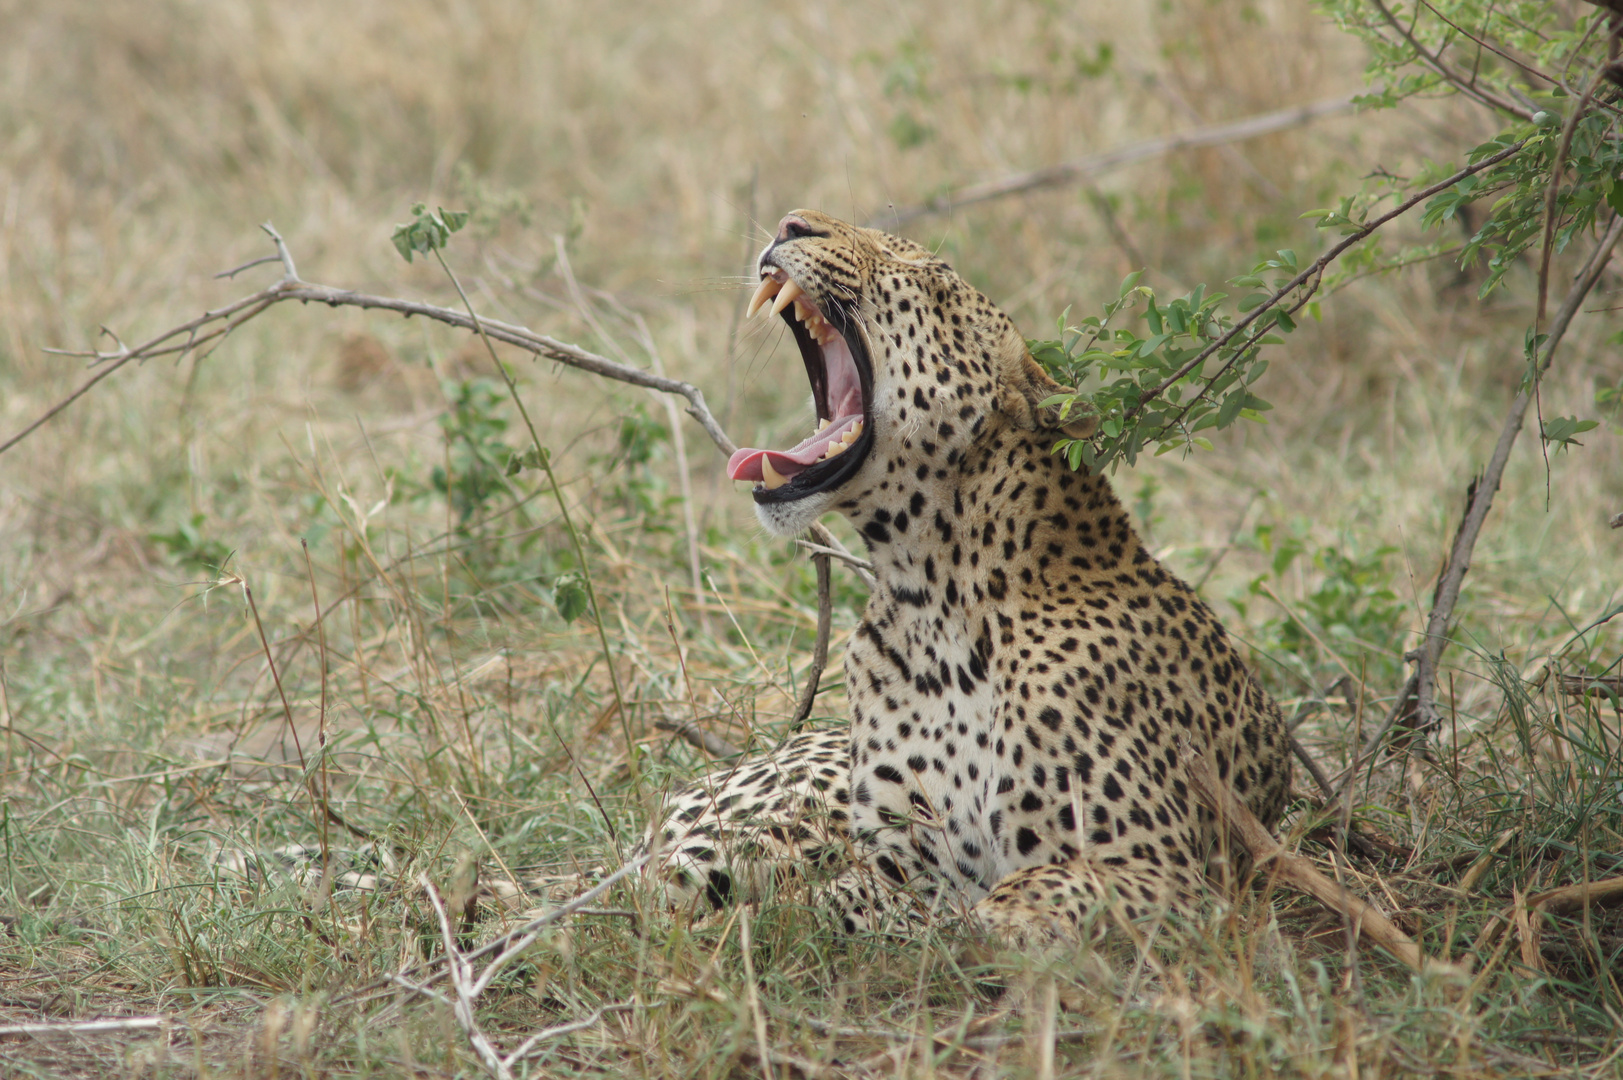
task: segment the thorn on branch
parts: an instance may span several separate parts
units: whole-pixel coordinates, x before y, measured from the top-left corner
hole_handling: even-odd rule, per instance
[[[270,221],[261,224],[261,229],[271,237],[277,249],[277,256],[284,266],[284,276],[281,283],[284,287],[300,283],[300,279],[290,252],[283,238]]]

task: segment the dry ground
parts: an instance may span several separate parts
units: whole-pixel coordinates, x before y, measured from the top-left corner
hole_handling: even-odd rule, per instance
[[[809,565],[758,530],[706,439],[651,395],[511,357],[581,530],[612,650],[606,665],[592,621],[563,622],[554,601],[581,570],[539,473],[506,480],[495,467],[523,438],[479,351],[445,328],[376,314],[282,306],[212,352],[123,371],[0,460],[1,1025],[110,1016],[165,1016],[161,1031],[0,1037],[0,1071],[18,1076],[478,1075],[480,1067],[447,1006],[367,984],[440,947],[431,912],[409,882],[542,876],[564,897],[616,864],[662,789],[702,767],[702,755],[653,727],[659,717],[691,718],[739,743],[773,741],[804,677],[816,609]],[[1301,3],[746,5],[619,2],[0,2],[0,439],[83,380],[81,364],[42,350],[92,348],[102,325],[133,342],[257,287],[274,271],[211,277],[266,250],[257,222],[274,220],[311,281],[455,303],[436,266],[401,263],[387,237],[415,200],[475,211],[449,257],[483,311],[700,384],[734,437],[761,445],[806,424],[797,362],[779,332],[739,324],[748,258],[783,211],[803,205],[871,221],[955,186],[1361,88],[1359,50]],[[1349,882],[1437,952],[1472,959],[1481,975],[1470,987],[1414,979],[1381,954],[1349,955],[1340,925],[1296,896],[1252,892],[1136,956],[1074,957],[1049,971],[1012,956],[969,967],[973,942],[843,943],[795,888],[746,913],[689,926],[626,889],[552,932],[483,1000],[478,1021],[498,1043],[626,1005],[537,1047],[530,1075],[1620,1075],[1623,923],[1605,908],[1489,940],[1490,916],[1520,894],[1623,872],[1623,714],[1606,698],[1563,695],[1559,675],[1618,672],[1620,572],[1623,459],[1616,416],[1568,454],[1521,444],[1475,558],[1444,680],[1449,716],[1432,764],[1376,763],[1354,789],[1354,817],[1391,850],[1345,863]],[[1348,284],[1272,361],[1269,418],[1196,457],[1148,459],[1115,479],[1161,553],[1217,605],[1332,774],[1398,687],[1470,474],[1484,462],[1519,376],[1531,270],[1484,304],[1470,272],[1440,261]],[[1482,113],[1442,100],[1145,161],[1096,180],[910,223],[1036,336],[1070,304],[1091,311],[1136,267],[1165,295],[1243,272],[1272,249],[1322,246],[1298,215],[1357,188],[1365,174],[1454,158],[1495,129]],[[262,854],[286,845],[365,847],[314,813],[299,761],[394,863],[379,891],[306,889]],[[1543,392],[1543,415],[1597,415],[1595,388],[1619,383],[1615,270],[1577,323]],[[1305,854],[1330,867],[1334,832],[1304,799],[1289,822]],[[836,653],[863,600],[860,581],[836,570]],[[240,583],[250,585],[298,733],[296,746]],[[834,723],[844,708],[836,667],[814,715]]]

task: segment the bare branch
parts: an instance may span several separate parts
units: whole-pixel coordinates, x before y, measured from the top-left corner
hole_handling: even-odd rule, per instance
[[[944,213],[983,202],[1082,181],[1137,161],[1180,150],[1219,146],[1305,125],[1322,117],[1350,111],[1354,106],[1349,98],[1342,97],[1271,112],[1233,122],[1199,128],[1183,133],[1134,143],[1105,152],[987,182],[965,186],[916,206],[890,211],[867,222],[870,226],[893,228],[926,216]]]
[[[709,410],[702,392],[696,386],[624,364],[528,329],[481,316],[478,321],[490,337],[586,372],[629,384],[679,395],[689,402],[688,413],[697,421],[723,453],[730,455],[737,447],[722,429]],[[466,312],[397,298],[376,296],[314,284],[301,284],[282,291],[276,299],[323,303],[335,307],[345,306],[394,311],[407,316],[420,315],[471,331],[475,329],[475,322]]]
[[[229,270],[223,271],[214,275],[215,280],[228,279],[232,278],[237,274],[251,268],[268,263],[280,261],[280,255],[272,254],[255,258]]]
[[[854,555],[849,552],[842,547],[836,548],[830,547],[804,540],[796,540],[797,544],[803,549],[814,555],[826,555],[843,562],[857,570],[865,576],[871,575],[873,567],[871,562]]]
[[[712,415],[699,388],[688,383],[648,372],[524,328],[484,317],[476,319],[463,311],[399,298],[376,296],[303,281],[297,277],[293,258],[281,236],[268,223],[262,226],[275,242],[285,275],[278,283],[173,328],[134,348],[122,346],[111,352],[50,352],[85,357],[104,368],[16,435],[0,444],[1,455],[86,394],[94,385],[128,363],[176,353],[183,355],[226,335],[273,304],[291,300],[322,303],[332,306],[394,311],[408,317],[419,315],[476,333],[481,324],[489,336],[535,354],[599,376],[683,397],[688,403],[687,412],[699,423],[722,453],[731,454],[737,447]],[[240,320],[232,317],[246,311]]]
[[[455,995],[451,1003],[453,1017],[488,1072],[499,1080],[512,1080],[511,1069],[479,1027],[473,1010],[479,991],[473,984],[471,965],[461,953],[444,905],[427,874],[419,876],[419,884],[427,895],[435,913],[446,952],[447,970]]]
[[[534,1033],[503,1059],[506,1065],[510,1066],[530,1053],[541,1043],[578,1031],[587,1029],[599,1023],[606,1014],[630,1011],[636,1006],[634,1002],[627,1001],[601,1007],[583,1019],[553,1026]]]
[[[273,241],[277,250],[277,255],[284,268],[284,275],[281,284],[285,286],[300,281],[291,253],[283,238],[270,221],[261,224],[261,228]]]

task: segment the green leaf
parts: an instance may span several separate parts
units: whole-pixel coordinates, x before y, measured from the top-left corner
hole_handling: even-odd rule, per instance
[[[1564,450],[1574,446],[1582,446],[1574,436],[1593,429],[1599,426],[1599,420],[1579,420],[1575,417],[1557,417],[1545,422],[1542,426],[1542,435],[1545,442],[1555,445]]]
[[[573,573],[566,573],[555,579],[553,586],[553,604],[565,622],[573,622],[587,611],[589,604],[588,595],[583,585],[580,575]]]
[[[413,261],[413,253],[411,237],[408,225],[401,225],[396,227],[391,237],[392,243],[403,259],[409,263]]]
[[[411,208],[413,220],[397,226],[391,236],[391,240],[397,250],[406,261],[411,262],[415,253],[427,254],[445,247],[451,234],[461,229],[468,221],[470,213],[447,211],[441,208],[430,214],[423,203],[415,203]]]

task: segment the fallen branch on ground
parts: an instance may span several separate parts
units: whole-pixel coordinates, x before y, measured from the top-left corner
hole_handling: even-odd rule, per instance
[[[100,1034],[113,1034],[158,1029],[173,1022],[171,1018],[161,1017],[134,1017],[126,1018],[78,1021],[30,1023],[0,1026],[0,1037],[18,1035],[73,1034],[77,1035]]]
[[[395,984],[450,1005],[455,1020],[487,1071],[498,1080],[512,1080],[514,1065],[544,1041],[588,1028],[600,1021],[606,1013],[634,1008],[632,1001],[601,1007],[584,1019],[553,1026],[532,1034],[508,1054],[502,1055],[478,1025],[474,1010],[478,999],[514,950],[509,949],[490,962],[483,973],[476,974],[469,954],[462,952],[450,923],[446,908],[432,883],[425,874],[418,879],[434,910],[446,953],[447,973],[456,997],[448,1001],[441,995],[400,977],[393,977]]]
[[[461,961],[472,962],[493,954],[497,954],[476,982],[481,992],[501,969],[531,946],[546,927],[568,916],[584,911],[618,882],[641,868],[650,858],[645,854],[634,858],[589,890],[475,949],[460,954]],[[379,990],[420,974],[445,962],[447,957],[443,956],[413,965],[395,974],[377,980],[334,1000],[334,1004],[343,1004],[363,998]],[[449,975],[445,967],[427,973],[413,988],[427,988]]]
[[[1461,965],[1425,956],[1418,944],[1376,909],[1324,875],[1306,859],[1287,850],[1236,797],[1230,787],[1218,778],[1210,763],[1185,742],[1179,753],[1188,763],[1188,782],[1197,799],[1226,824],[1230,836],[1249,853],[1259,869],[1267,868],[1281,882],[1316,899],[1327,908],[1343,916],[1361,936],[1418,972],[1461,975],[1468,973]]]
[[[1623,902],[1623,877],[1613,877],[1599,881],[1578,883],[1525,897],[1517,896],[1513,903],[1491,917],[1475,943],[1476,954],[1483,955],[1492,947],[1508,926],[1515,925],[1521,938],[1520,949],[1525,966],[1542,971],[1542,965],[1538,958],[1543,916],[1555,916],[1573,913],[1589,907],[1609,907]]]

